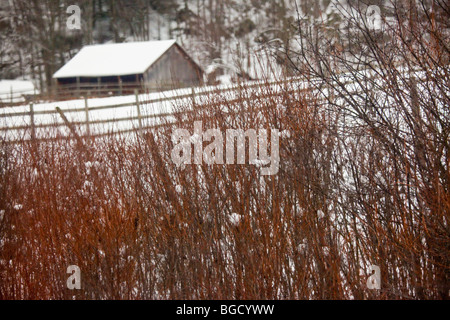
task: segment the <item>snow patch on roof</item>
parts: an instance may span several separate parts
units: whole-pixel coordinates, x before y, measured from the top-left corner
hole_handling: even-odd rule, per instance
[[[175,44],[176,40],[165,40],[161,41],[132,42],[128,43],[93,45],[84,47],[65,65],[54,74],[52,78],[79,77],[90,77],[113,76],[140,74],[144,72],[170,48]]]

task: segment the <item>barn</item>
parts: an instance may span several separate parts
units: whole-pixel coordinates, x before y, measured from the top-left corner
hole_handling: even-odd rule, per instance
[[[59,97],[69,97],[91,95],[101,96],[126,94],[133,93],[136,89],[142,92],[148,92],[202,85],[203,79],[203,69],[173,40],[164,40],[162,41],[153,41],[107,44],[85,46],[68,62],[52,76],[55,80],[56,90]]]

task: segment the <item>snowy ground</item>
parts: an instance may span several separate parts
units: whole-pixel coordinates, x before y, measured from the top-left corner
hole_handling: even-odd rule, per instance
[[[0,80],[0,103],[9,103],[24,102],[25,100],[24,95],[32,95],[36,94],[35,87],[31,81],[21,80]]]

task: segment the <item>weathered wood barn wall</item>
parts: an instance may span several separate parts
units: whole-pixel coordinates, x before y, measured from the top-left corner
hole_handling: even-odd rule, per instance
[[[173,86],[178,87],[186,87],[197,86],[202,83],[203,75],[203,71],[186,53],[179,45],[175,44],[150,67],[144,74],[144,81],[149,87],[156,86],[169,87]]]

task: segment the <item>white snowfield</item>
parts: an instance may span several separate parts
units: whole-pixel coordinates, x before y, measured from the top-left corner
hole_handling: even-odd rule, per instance
[[[30,81],[22,80],[0,80],[0,102],[9,103],[24,102],[25,100],[24,95],[32,95],[36,94],[35,88],[34,84]]]
[[[140,74],[144,72],[171,47],[175,44],[176,40],[165,40],[161,41],[152,41],[94,45],[84,47],[66,64],[53,75],[54,78],[75,77],[87,77],[116,76],[136,74]]]

